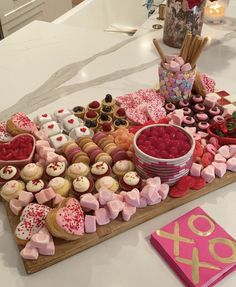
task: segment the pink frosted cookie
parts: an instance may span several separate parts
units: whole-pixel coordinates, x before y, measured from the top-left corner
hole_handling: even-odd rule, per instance
[[[25,113],[21,112],[14,114],[7,122],[7,129],[12,135],[16,135],[22,133],[33,133],[35,129],[36,131],[37,129],[36,124],[32,122]]]

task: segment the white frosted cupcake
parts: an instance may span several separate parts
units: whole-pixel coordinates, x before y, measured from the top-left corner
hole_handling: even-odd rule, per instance
[[[90,171],[90,169],[88,165],[84,163],[80,162],[79,163],[75,163],[69,166],[67,170],[67,176],[71,179],[75,179],[76,177],[83,176],[87,177],[89,175]]]
[[[22,179],[26,182],[28,182],[28,181],[41,178],[43,173],[43,167],[34,163],[29,163],[21,170],[20,175]]]
[[[88,193],[92,192],[94,188],[94,184],[93,180],[83,176],[80,176],[75,179],[74,180],[72,186],[74,195],[78,198],[80,198],[80,196],[86,193]]]
[[[98,192],[100,188],[103,187],[107,188],[108,189],[113,192],[115,192],[119,189],[119,185],[118,183],[113,177],[109,176],[105,176],[101,178],[96,181],[95,186],[95,187]]]
[[[51,164],[47,165],[45,172],[45,177],[49,182],[52,178],[57,177],[63,177],[65,175],[66,171],[66,166],[65,162],[61,162],[57,161],[58,162],[49,163]]]
[[[124,176],[127,172],[134,171],[134,165],[132,161],[128,160],[119,160],[121,161],[117,161],[114,165],[112,169],[113,173],[119,177],[122,176]]]
[[[61,195],[62,196],[67,197],[69,193],[71,186],[71,184],[69,180],[62,177],[56,177],[52,179],[51,179],[49,183],[48,182],[48,186],[52,188],[55,192],[56,193]]]
[[[16,167],[8,165],[9,166],[4,166],[4,167],[0,169],[0,185],[2,185],[6,183],[7,181],[12,180],[16,180],[20,177],[20,173],[18,169]]]
[[[15,199],[18,198],[19,194],[19,192],[25,188],[25,184],[21,181],[15,180],[11,180],[6,183],[5,183],[1,189],[1,194],[2,198],[9,202],[11,199]]]
[[[134,171],[131,171],[127,173],[120,179],[119,183],[121,188],[121,189],[125,191],[129,191],[135,188],[140,189],[142,185],[142,180],[138,174]]]
[[[109,176],[111,172],[111,169],[109,165],[108,167],[108,164],[104,162],[100,161],[92,165],[91,170],[91,175],[93,176],[94,180],[98,180],[100,178],[105,176]]]
[[[28,182],[27,182],[26,186],[26,190],[33,193],[34,194],[38,193],[39,192],[45,187],[45,183],[44,182],[42,179],[34,179],[36,180],[31,180]]]

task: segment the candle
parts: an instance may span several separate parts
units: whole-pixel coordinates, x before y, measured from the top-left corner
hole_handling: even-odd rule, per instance
[[[217,2],[212,3],[205,7],[205,15],[204,13],[205,20],[212,22],[218,22],[223,20],[225,13],[225,7],[224,7],[216,1]]]

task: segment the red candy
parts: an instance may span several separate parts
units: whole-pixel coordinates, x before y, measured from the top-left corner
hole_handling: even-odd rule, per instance
[[[192,189],[195,190],[199,190],[203,188],[204,186],[205,188],[206,183],[204,179],[199,177],[195,177],[195,181],[193,186]]]
[[[175,186],[171,188],[169,194],[169,196],[176,198],[182,197],[186,195],[187,191],[185,190],[180,190]]]
[[[90,103],[89,106],[89,107],[93,109],[97,109],[100,105],[101,104],[97,101],[94,101]]]
[[[201,162],[204,168],[205,167],[206,167],[212,163],[214,159],[214,157],[211,153],[207,152],[205,152],[202,157]]]
[[[178,181],[176,186],[179,190],[184,191],[188,191],[186,190],[192,189],[195,184],[195,178],[191,176],[185,176],[183,177]]]
[[[97,115],[95,111],[88,111],[86,114],[87,117],[90,118],[95,118]]]

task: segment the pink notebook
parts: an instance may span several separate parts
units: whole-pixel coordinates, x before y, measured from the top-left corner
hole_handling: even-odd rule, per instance
[[[227,275],[236,269],[236,241],[220,226],[199,207],[198,207],[178,218],[172,222],[158,230],[152,233],[150,240],[152,244],[182,280],[186,286],[195,287],[204,287],[213,286]]]

